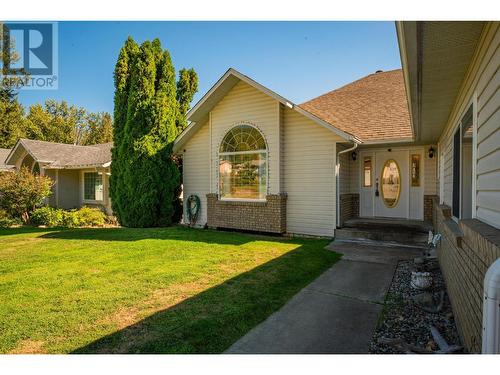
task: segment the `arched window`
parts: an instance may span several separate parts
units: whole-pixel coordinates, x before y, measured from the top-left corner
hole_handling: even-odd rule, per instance
[[[239,199],[262,200],[266,199],[267,187],[267,148],[266,143],[261,133],[254,126],[243,124],[234,127],[226,133],[222,141],[219,150],[219,194],[222,199]]]

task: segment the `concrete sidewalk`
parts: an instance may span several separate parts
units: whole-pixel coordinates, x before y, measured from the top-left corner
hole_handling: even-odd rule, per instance
[[[231,346],[225,353],[246,353],[250,354],[269,353],[367,353],[371,339],[398,261],[402,259],[410,259],[421,254],[421,250],[411,247],[389,246],[383,243],[368,242],[358,243],[343,241],[335,241],[327,248],[344,254],[343,258],[297,294],[281,308]]]

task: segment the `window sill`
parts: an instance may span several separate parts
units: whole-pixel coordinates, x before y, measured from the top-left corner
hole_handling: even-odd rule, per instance
[[[216,198],[215,203],[217,205],[230,207],[231,206],[253,206],[258,207],[256,206],[262,207],[266,206],[268,203],[267,199],[261,200],[257,200],[230,198]]]
[[[264,199],[256,199],[238,198],[219,198],[219,201],[236,202],[243,202],[260,203],[264,203],[268,200]]]
[[[448,238],[452,239],[454,243],[457,247],[462,247],[463,234],[459,226],[459,224],[452,219],[448,219],[443,222],[446,233],[448,237]]]

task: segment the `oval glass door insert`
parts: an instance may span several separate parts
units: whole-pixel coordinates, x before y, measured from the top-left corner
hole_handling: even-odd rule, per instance
[[[384,203],[387,207],[391,208],[396,206],[399,200],[401,188],[401,176],[399,167],[396,161],[392,159],[388,159],[384,165],[382,172],[381,180],[381,184],[382,198]]]

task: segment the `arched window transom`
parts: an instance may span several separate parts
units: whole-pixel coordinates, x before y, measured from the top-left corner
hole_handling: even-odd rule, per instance
[[[265,140],[259,130],[250,125],[243,124],[234,127],[227,132],[220,145],[219,152],[219,194],[222,199],[232,199],[263,200],[266,198],[267,186],[267,148]]]
[[[225,136],[221,144],[220,152],[241,152],[262,150],[265,151],[266,147],[265,140],[259,131],[254,127],[247,125],[240,125],[231,129]]]

